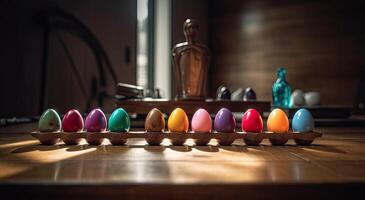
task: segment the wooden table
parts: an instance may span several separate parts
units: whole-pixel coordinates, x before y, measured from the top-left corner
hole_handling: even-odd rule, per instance
[[[2,197],[47,199],[78,199],[82,198],[123,199],[150,198],[181,199],[195,199],[199,198],[216,199],[260,199],[264,198],[293,199],[315,199],[348,197],[365,194],[365,128],[329,128],[316,130],[324,132],[324,137],[316,140],[312,146],[296,146],[291,142],[285,146],[270,146],[267,140],[260,146],[246,146],[240,141],[236,141],[233,146],[218,146],[213,142],[208,146],[192,146],[191,142],[184,146],[169,146],[169,142],[165,141],[163,146],[147,146],[143,140],[129,140],[127,146],[112,146],[107,144],[102,146],[89,146],[85,144],[76,146],[66,146],[61,143],[54,146],[42,146],[25,132],[35,130],[35,124],[0,128],[0,189]]]

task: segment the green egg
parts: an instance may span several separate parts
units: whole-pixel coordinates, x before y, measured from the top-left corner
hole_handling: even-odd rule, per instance
[[[117,108],[119,109],[114,110],[109,119],[108,125],[108,129],[112,132],[128,132],[130,128],[130,119],[128,113],[123,109],[121,108]]]
[[[61,120],[58,113],[53,109],[47,109],[41,116],[39,120],[38,126],[38,130],[41,132],[47,132],[60,131],[61,129]]]

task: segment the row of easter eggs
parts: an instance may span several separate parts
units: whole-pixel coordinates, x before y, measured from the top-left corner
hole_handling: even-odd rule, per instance
[[[55,110],[51,109],[46,110],[42,115],[38,125],[39,131],[43,132],[60,131],[62,126],[63,132],[76,132],[85,130],[89,132],[102,132],[108,130],[112,132],[128,132],[130,128],[130,120],[129,116],[125,110],[121,108],[117,108],[111,115],[108,122],[105,115],[102,110],[98,109],[92,110],[85,119],[85,124],[81,115],[77,110],[73,109],[67,112],[64,116],[62,122],[58,114]],[[215,131],[224,133],[235,132],[236,121],[231,111],[226,108],[222,108],[218,112],[215,117],[213,125]],[[267,121],[267,130],[271,132],[282,133],[288,132],[289,128],[289,121],[284,111],[280,109],[274,109],[270,114]],[[243,115],[241,125],[242,131],[249,132],[254,132],[258,133],[263,132],[263,121],[261,115],[254,109],[248,109]],[[170,132],[187,132],[189,128],[189,120],[184,110],[180,108],[176,108],[170,115],[168,119],[167,127]],[[310,112],[303,108],[295,113],[292,122],[292,128],[294,132],[308,132],[313,130],[314,126],[314,121]],[[192,131],[202,133],[208,133],[212,131],[212,121],[209,113],[204,109],[198,109],[193,116],[191,123],[191,127]],[[145,130],[151,132],[160,132],[165,130],[165,120],[163,114],[157,108],[153,108],[148,114],[145,121]]]
[[[81,115],[78,110],[73,109],[68,111],[63,117],[62,122],[57,112],[53,109],[49,109],[44,112],[40,118],[38,125],[39,132],[61,131],[61,123],[63,132],[76,132],[83,131],[84,129],[90,132],[102,132],[107,130],[107,127],[110,131],[117,132],[125,132],[129,131],[130,125],[130,121],[129,116],[125,110],[121,108],[117,108],[112,114],[109,119],[109,123],[107,123],[106,117],[104,113],[101,109],[93,109],[87,116],[84,123],[83,117]]]

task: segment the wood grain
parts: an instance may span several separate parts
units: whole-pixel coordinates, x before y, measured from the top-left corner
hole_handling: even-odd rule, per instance
[[[294,142],[290,141],[286,146],[271,146],[268,141],[264,141],[260,146],[253,147],[244,145],[241,141],[236,141],[233,146],[220,146],[214,141],[208,146],[194,146],[190,139],[185,146],[171,146],[165,139],[162,146],[146,146],[146,141],[139,139],[129,139],[126,146],[114,146],[107,143],[101,146],[88,146],[84,141],[79,145],[68,146],[61,144],[50,146],[39,145],[37,141],[23,131],[32,130],[33,124],[24,126],[10,127],[0,129],[0,188],[4,195],[22,199],[28,197],[43,199],[51,195],[60,199],[66,196],[70,199],[74,199],[82,197],[92,199],[100,197],[114,199],[131,199],[151,197],[170,199],[200,198],[205,199],[235,199],[239,196],[252,199],[257,199],[273,197],[278,198],[315,199],[328,197],[337,198],[364,194],[365,175],[363,170],[365,158],[365,128],[319,128],[318,131],[325,132],[324,137],[315,141],[313,146],[302,147],[294,146]]]
[[[281,66],[287,68],[287,79],[293,89],[299,88],[305,91],[319,91],[322,96],[322,104],[354,105],[358,91],[359,81],[364,79],[364,41],[365,29],[363,25],[364,14],[362,9],[363,3],[348,3],[341,1],[276,1],[272,0],[258,1],[247,0],[243,1],[230,0],[226,1],[214,0],[209,2],[209,43],[212,53],[212,61],[210,79],[212,96],[219,85],[224,84],[228,86],[233,90],[239,88],[251,87],[255,90],[259,100],[271,101],[271,88],[276,78],[276,69]]]
[[[123,132],[110,132],[106,131],[102,132],[73,132],[69,133],[67,132],[58,131],[56,132],[31,132],[30,135],[39,140],[41,144],[48,145],[54,145],[62,140],[67,145],[76,145],[81,143],[81,139],[86,139],[89,144],[94,145],[98,145],[102,144],[104,139],[108,139],[111,144],[118,145],[124,145],[127,141],[127,139],[135,139],[137,138],[146,140],[149,145],[159,145],[163,139],[169,139],[171,143],[177,146],[181,146],[189,139],[193,140],[197,146],[206,146],[211,140],[215,139],[221,146],[229,146],[236,140],[245,141],[246,145],[252,145],[256,146],[260,144],[263,139],[269,139],[273,145],[285,145],[289,139],[293,139],[298,145],[310,145],[317,137],[321,137],[323,134],[316,132],[309,132],[297,133],[293,132],[281,133],[265,132],[261,133],[245,132],[240,132],[222,133],[218,132],[204,133],[196,133],[192,131],[186,132],[172,132],[168,131],[160,132],[135,131]]]

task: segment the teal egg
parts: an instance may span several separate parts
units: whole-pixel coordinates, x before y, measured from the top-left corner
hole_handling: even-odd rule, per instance
[[[61,120],[59,114],[53,109],[47,109],[41,116],[38,123],[38,130],[41,132],[49,132],[60,131],[61,129]]]
[[[117,108],[119,109],[114,110],[109,119],[108,125],[108,129],[112,132],[128,132],[130,128],[130,119],[128,113],[123,109],[121,108]]]
[[[292,120],[292,128],[294,132],[308,132],[313,131],[314,127],[314,120],[312,114],[307,109],[303,108],[301,109],[299,109],[295,114]]]

